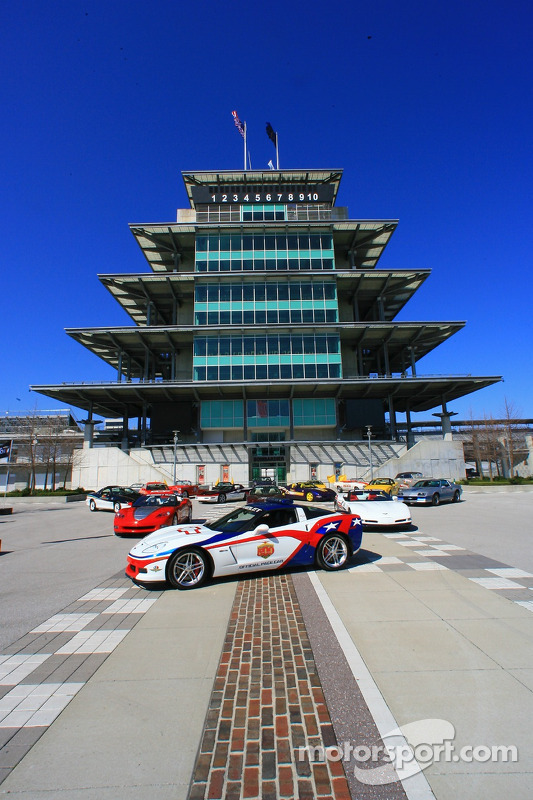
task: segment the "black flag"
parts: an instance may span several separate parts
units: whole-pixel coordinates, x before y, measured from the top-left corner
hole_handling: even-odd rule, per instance
[[[271,140],[276,148],[277,146],[277,134],[274,130],[269,122],[267,122],[266,125],[266,131],[268,136]]]

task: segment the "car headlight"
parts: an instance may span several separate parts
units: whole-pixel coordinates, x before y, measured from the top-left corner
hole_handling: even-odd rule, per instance
[[[156,552],[161,549],[166,548],[168,544],[167,542],[162,542],[151,545],[147,547],[143,548],[143,553],[151,553]]]

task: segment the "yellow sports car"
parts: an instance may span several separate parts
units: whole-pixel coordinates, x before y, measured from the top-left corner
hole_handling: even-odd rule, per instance
[[[398,490],[398,487],[394,479],[390,478],[377,478],[372,481],[365,487],[365,491],[372,490],[377,490],[385,492],[389,494],[397,494]]]

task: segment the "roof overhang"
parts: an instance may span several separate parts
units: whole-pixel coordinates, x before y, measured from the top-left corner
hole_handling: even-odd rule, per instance
[[[193,302],[195,282],[210,283],[232,283],[236,281],[244,283],[257,281],[257,273],[239,272],[228,275],[224,273],[205,273],[179,274],[143,273],[98,275],[99,279],[135,323],[140,326],[146,324],[149,303],[160,322],[171,325],[173,321],[173,309],[175,303]],[[361,320],[371,319],[377,302],[381,300],[385,321],[392,321],[430,274],[430,270],[376,270],[301,271],[297,273],[265,273],[264,282],[336,280],[339,300],[343,296],[351,303],[357,303]]]
[[[163,377],[162,373],[157,371],[157,363],[164,364],[159,355],[171,352],[177,354],[187,348],[192,349],[194,337],[203,335],[226,336],[275,333],[284,334],[296,333],[305,335],[339,333],[342,348],[364,348],[369,359],[369,371],[376,372],[377,350],[386,345],[390,372],[404,372],[411,363],[411,351],[407,357],[406,348],[412,348],[412,357],[416,362],[465,326],[465,322],[373,322],[303,325],[255,325],[252,331],[249,326],[163,326],[65,329],[67,333],[76,341],[116,369],[121,365],[125,373],[125,356],[130,359],[130,377],[143,377],[146,354],[151,356],[156,366],[155,377]]]
[[[194,209],[193,186],[207,186],[214,192],[229,186],[259,186],[278,187],[282,189],[287,186],[314,186],[327,184],[333,186],[333,205],[336,198],[343,171],[342,169],[284,170],[270,170],[214,171],[181,171],[190,204]]]
[[[139,382],[43,385],[29,387],[34,391],[69,405],[106,417],[128,416],[133,417],[140,416],[154,403],[185,401],[196,402],[213,399],[272,399],[310,397],[332,397],[340,400],[359,399],[392,400],[396,412],[424,412],[445,403],[449,403],[473,392],[501,381],[501,376],[418,376],[418,377],[366,378],[335,380],[301,381],[256,383],[242,382],[221,383],[197,382]]]
[[[194,222],[182,223],[174,222],[151,224],[131,223],[129,227],[151,268],[155,272],[195,272],[195,239],[198,234],[218,233],[222,231],[226,234],[246,232],[246,234],[261,233],[290,232],[294,226],[300,231],[303,223],[309,232],[332,232],[333,236],[336,263],[347,264],[359,269],[370,269],[375,267],[398,224],[398,220],[356,220],[312,221],[304,222],[299,220],[250,223],[233,222],[215,223],[211,222],[201,223]]]

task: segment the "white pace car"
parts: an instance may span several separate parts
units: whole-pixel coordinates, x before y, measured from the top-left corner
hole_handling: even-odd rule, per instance
[[[362,527],[360,518],[356,515],[328,512],[323,509],[295,504],[288,498],[273,498],[264,502],[251,503],[235,510],[211,523],[170,526],[148,535],[132,548],[127,558],[126,575],[141,585],[164,581],[178,589],[191,589],[199,586],[211,577],[279,569],[292,566],[310,566],[317,565],[326,570],[341,570],[361,547]]]
[[[361,517],[364,528],[390,527],[409,527],[412,523],[411,513],[407,505],[396,498],[383,491],[353,491],[344,495],[339,494],[335,501],[335,509],[350,514],[356,514]]]

